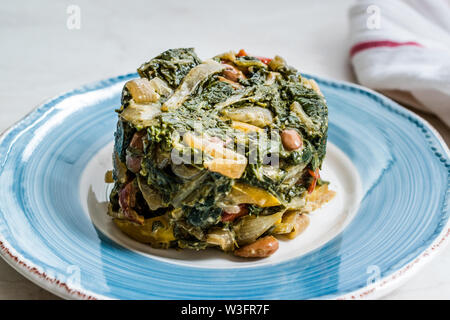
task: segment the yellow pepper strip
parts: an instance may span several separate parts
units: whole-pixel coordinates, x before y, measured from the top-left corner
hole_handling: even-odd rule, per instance
[[[170,241],[176,240],[173,234],[173,228],[169,223],[167,217],[163,216],[159,216],[153,218],[145,219],[144,224],[140,225],[127,220],[118,219],[114,219],[114,222],[119,228],[123,232],[139,242],[148,243],[156,247],[161,247],[168,246]]]
[[[298,214],[298,212],[294,211],[289,211],[291,212],[287,212],[283,215],[282,219],[279,224],[276,224],[274,229],[273,232],[275,234],[285,234],[289,233],[293,231],[296,218]]]
[[[205,168],[211,171],[216,172],[233,179],[239,179],[242,175],[245,169],[247,162],[231,159],[226,159],[219,158],[206,161],[204,163]]]
[[[263,189],[246,184],[237,182],[233,186],[231,191],[229,195],[234,203],[241,203],[254,204],[260,207],[267,207],[276,206],[281,204],[279,200],[273,195]]]
[[[232,121],[231,127],[237,130],[241,131],[245,133],[256,132],[263,133],[264,131],[264,129],[258,127],[253,125],[238,121]]]

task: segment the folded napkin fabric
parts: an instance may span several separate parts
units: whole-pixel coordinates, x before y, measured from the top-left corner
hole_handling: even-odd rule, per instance
[[[350,51],[351,61],[358,80],[362,85],[378,90],[395,99],[427,112],[434,113],[450,126],[450,0],[360,0],[350,9]]]

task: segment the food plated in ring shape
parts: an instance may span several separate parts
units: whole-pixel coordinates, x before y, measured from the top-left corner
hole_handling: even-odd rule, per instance
[[[302,74],[304,78],[314,78],[326,98],[329,112],[326,155],[319,174],[330,182],[329,188],[338,192],[329,203],[307,215],[310,219],[310,226],[294,240],[283,240],[288,237],[268,230],[256,239],[271,235],[279,241],[279,249],[268,258],[243,258],[221,252],[219,245],[208,244],[208,236],[213,227],[229,229],[236,240],[235,251],[247,245],[239,242],[239,229],[233,226],[246,216],[237,218],[227,226],[222,222],[201,229],[204,235],[198,240],[194,235],[181,240],[178,222],[170,216],[176,208],[171,204],[165,209],[142,211],[139,206],[148,206],[137,184],[135,204],[122,192],[122,200],[128,199],[129,207],[146,220],[158,217],[172,222],[173,240],[162,239],[157,227],[163,223],[151,223],[157,237],[140,228],[145,243],[138,242],[121,231],[107,213],[110,193],[116,183],[103,183],[104,173],[112,168],[112,158],[118,115],[112,110],[120,108],[122,90],[126,82],[140,77],[134,72],[76,88],[48,100],[0,136],[0,255],[13,267],[32,281],[64,298],[113,299],[351,299],[380,297],[398,287],[444,250],[450,238],[448,177],[450,173],[449,149],[434,129],[418,116],[378,93],[353,84]],[[234,191],[237,183],[252,183],[245,173],[250,165],[257,169],[251,157],[244,153],[248,162],[241,178],[233,180],[230,192]],[[379,281],[367,283],[367,266],[379,265]],[[175,248],[196,242],[210,248],[201,251]],[[284,156],[280,151],[279,167],[271,160],[274,170],[286,168]],[[252,210],[259,205],[245,204],[251,215],[264,217],[266,212],[257,213]],[[131,182],[142,174],[137,175],[127,168],[126,178]],[[211,171],[202,164],[211,157],[194,166],[202,172]],[[196,189],[199,199],[205,188],[205,179]],[[163,168],[168,177],[172,177],[172,162]],[[302,130],[303,148],[312,140]],[[134,154],[128,146],[122,163],[126,165],[126,158]],[[168,199],[167,188],[153,188]],[[180,144],[185,148],[184,133],[180,132]],[[305,101],[301,106],[313,120]],[[191,204],[185,201],[179,206],[183,210]],[[167,247],[174,249],[154,249],[149,245]],[[201,137],[200,129],[188,131]],[[251,71],[243,72],[247,79],[252,78]],[[274,120],[278,115],[268,106]],[[148,165],[142,159],[140,171]],[[220,210],[220,219],[229,208]],[[162,104],[168,98],[160,94]],[[284,198],[276,193],[277,198],[281,203]],[[179,161],[169,157],[175,166]],[[272,194],[268,187],[259,187]],[[122,190],[126,183],[115,188]],[[273,128],[263,127],[267,133]]]
[[[107,182],[113,182],[108,211],[116,226],[131,238],[158,248],[186,248],[198,250],[213,247],[247,258],[264,258],[274,253],[279,247],[277,238],[293,239],[309,225],[308,214],[333,198],[335,192],[328,189],[328,182],[321,179],[319,171],[326,153],[328,122],[328,110],[325,98],[314,80],[307,79],[277,55],[272,59],[248,55],[243,49],[236,53],[230,51],[204,61],[200,60],[191,47],[168,50],[138,67],[140,78],[128,81],[123,88],[115,138],[113,157],[114,169],[106,175]]]

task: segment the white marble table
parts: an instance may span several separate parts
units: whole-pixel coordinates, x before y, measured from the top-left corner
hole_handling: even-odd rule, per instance
[[[143,61],[168,48],[188,46],[194,46],[201,57],[207,57],[226,50],[244,48],[249,52],[270,56],[280,53],[291,63],[303,71],[341,80],[355,81],[348,60],[347,35],[348,30],[347,11],[353,0],[293,1],[256,1],[244,4],[240,1],[175,1],[164,0],[153,4],[148,1],[88,1],[68,1],[19,1],[2,3],[0,11],[0,102],[0,131],[4,130],[25,115],[40,102],[61,92],[97,80],[133,71]],[[450,299],[450,246],[408,282],[387,296],[388,299]],[[20,275],[0,259],[0,299],[52,299],[56,297],[35,285]],[[67,7],[69,3],[79,5],[81,21],[80,29],[68,30],[67,25]],[[437,129],[449,144],[450,138],[449,129],[434,117],[425,116]]]

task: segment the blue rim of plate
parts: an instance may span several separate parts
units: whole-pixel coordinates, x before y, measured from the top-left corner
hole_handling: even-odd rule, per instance
[[[332,292],[325,290],[317,291],[311,296],[296,295],[294,291],[288,295],[274,295],[267,291],[272,289],[258,288],[262,291],[255,295],[237,295],[242,299],[258,299],[262,298],[273,299],[282,298],[286,299],[313,298],[352,299],[380,296],[388,292],[410,277],[417,271],[448,243],[450,235],[450,228],[448,202],[450,169],[449,150],[445,143],[436,131],[423,119],[389,99],[371,90],[353,84],[324,79],[315,76],[305,75],[318,81],[328,100],[327,89],[340,91],[344,93],[364,96],[393,116],[411,124],[426,143],[426,151],[434,157],[433,165],[446,175],[441,178],[442,190],[440,190],[438,208],[429,214],[434,223],[427,237],[420,240],[421,245],[414,243],[413,247],[401,253],[397,260],[386,267],[382,265],[381,276],[376,282],[363,284],[360,278],[357,285],[351,290],[339,288],[339,281],[332,277],[339,278],[339,274],[335,274],[326,281],[336,282]],[[15,237],[10,231],[7,222],[7,214],[13,214],[0,206],[0,251],[3,258],[13,267],[27,278],[44,288],[64,298],[100,299],[117,298],[113,295],[99,293],[94,290],[80,289],[50,273],[43,265],[42,261],[33,260],[26,256],[26,252],[19,252]],[[3,173],[10,153],[14,148],[14,142],[19,139],[22,133],[39,124],[40,120],[60,102],[72,96],[105,88],[137,76],[132,73],[92,84],[70,91],[43,103],[16,124],[3,133],[0,138],[0,178]],[[287,263],[291,265],[306,259],[309,263],[313,263],[312,258],[323,252],[328,253],[329,244],[338,240],[342,241],[338,236],[314,251]],[[200,294],[187,296],[176,296],[172,298],[216,299],[233,297],[229,295],[221,297],[217,291],[216,295],[205,296]],[[261,272],[267,271],[267,267],[246,268],[262,277]],[[374,188],[379,185],[379,181],[375,181],[366,191],[366,195],[372,193]],[[353,150],[346,150],[346,145],[341,143],[340,148],[349,155]],[[332,264],[338,264],[342,261],[333,261],[336,257],[327,255]],[[110,246],[119,246],[106,239],[101,239]],[[341,233],[345,232],[352,226],[353,220]],[[334,129],[330,120],[330,138]],[[148,298],[162,298],[154,294]],[[318,281],[318,286],[328,286],[323,283]],[[389,163],[385,170],[390,170]],[[275,264],[272,268],[281,267]],[[0,185],[0,194],[3,189]],[[359,211],[357,216],[362,216]],[[302,271],[308,271],[303,267]],[[205,288],[200,286],[201,291]],[[358,169],[363,170],[360,165]]]

